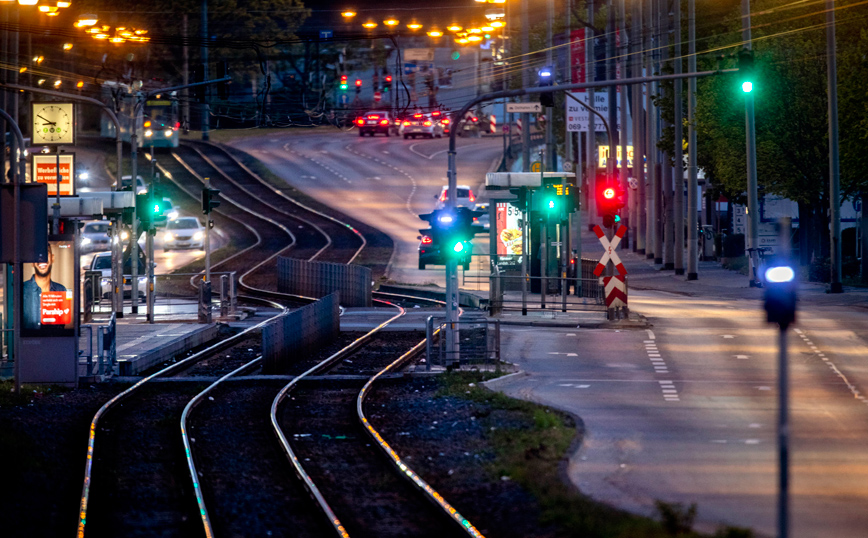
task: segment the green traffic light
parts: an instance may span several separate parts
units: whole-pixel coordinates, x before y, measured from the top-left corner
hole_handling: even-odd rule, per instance
[[[454,245],[453,249],[456,253],[460,253],[464,250],[464,246],[463,242],[459,241]]]
[[[743,92],[748,93],[752,92],[752,82],[750,81],[746,81],[742,83],[742,88]]]
[[[153,210],[154,213],[156,214],[161,213],[161,207],[159,204],[155,204]]]
[[[342,90],[346,90],[348,89],[348,85],[346,84],[340,84],[340,89]]]

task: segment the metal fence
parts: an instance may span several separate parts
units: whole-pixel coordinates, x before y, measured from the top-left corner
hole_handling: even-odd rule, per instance
[[[263,372],[267,374],[276,374],[283,373],[288,365],[336,336],[340,330],[339,308],[340,294],[335,292],[311,304],[290,312],[265,326],[262,331]]]
[[[490,277],[489,307],[491,314],[495,315],[504,310],[541,310],[580,311],[605,309],[605,291],[598,277],[592,273],[597,264],[596,260],[582,259],[579,275],[574,270],[571,276],[564,278],[557,276],[540,277],[536,276],[507,275],[499,272],[496,267]],[[523,279],[526,283],[527,295],[522,294],[521,289]],[[531,294],[532,289],[540,290]],[[545,289],[545,293],[539,292]]]
[[[372,285],[372,274],[370,269],[362,266],[324,262],[312,262],[290,258],[278,257],[278,292],[319,298],[335,292],[339,292],[344,306],[353,307],[370,307],[372,303],[371,295]]]
[[[106,375],[111,376],[117,363],[116,339],[117,330],[115,313],[112,313],[108,323],[104,325],[98,325],[90,324],[81,326],[81,333],[87,333],[88,346],[86,352],[82,348],[79,352],[79,359],[85,360],[86,367],[84,376]],[[93,329],[97,330],[97,345],[95,350],[93,347]]]
[[[497,364],[500,360],[500,321],[483,318],[476,318],[465,315],[452,325],[457,330],[458,340],[457,350],[448,349],[446,344],[445,329],[447,324],[443,318],[429,317],[426,324],[427,346],[426,369],[430,369],[432,364],[445,367],[453,367],[465,365]],[[439,328],[439,334],[434,335]]]

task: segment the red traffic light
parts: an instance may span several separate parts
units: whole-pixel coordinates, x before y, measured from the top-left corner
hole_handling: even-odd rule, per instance
[[[347,79],[347,75],[341,75],[341,81],[342,83],[346,83]]]
[[[608,187],[603,190],[603,197],[610,200],[615,198],[617,194],[617,190],[611,187]]]
[[[357,87],[361,87],[362,85],[362,80],[360,79],[356,79],[355,82],[355,86]]]
[[[391,75],[387,75],[385,78],[385,82],[390,83],[392,82],[392,77]]]

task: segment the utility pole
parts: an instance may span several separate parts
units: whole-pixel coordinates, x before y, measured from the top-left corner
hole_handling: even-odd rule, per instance
[[[684,275],[684,244],[685,240],[684,227],[684,177],[683,154],[683,123],[682,100],[682,80],[676,79],[674,83],[674,146],[675,159],[674,174],[674,239],[675,253],[674,266],[676,275]],[[682,39],[681,24],[681,0],[674,0],[674,7],[674,74],[682,74],[682,52],[681,43]],[[692,222],[695,226],[695,213],[689,216],[688,227]]]
[[[543,168],[547,171],[555,171],[556,167],[556,154],[552,128],[553,116],[553,107],[546,107],[545,111],[546,115],[546,144],[545,159]],[[552,69],[551,77],[554,78],[556,71],[553,62],[553,30],[554,8],[554,0],[547,0],[547,28],[546,51],[546,65]]]
[[[209,60],[208,41],[208,0],[202,0],[200,36],[202,40],[201,55],[203,66],[203,80],[208,80],[209,76],[209,68],[208,64]],[[209,141],[210,117],[210,112],[207,97],[208,91],[206,87],[205,92],[206,97],[201,106],[202,114],[202,141]]]
[[[753,92],[746,92],[745,96],[746,136],[747,168],[747,196],[748,200],[747,217],[748,232],[746,240],[746,246],[750,255],[748,256],[749,264],[750,287],[757,287],[762,285],[758,277],[757,255],[755,250],[758,246],[758,235],[759,215],[757,185],[754,101]],[[742,12],[742,37],[745,50],[752,50],[751,35],[751,25],[750,0],[742,0],[741,4]]]
[[[645,171],[646,139],[643,121],[645,119],[643,97],[644,84],[640,84],[633,87],[632,111],[633,115],[634,135],[633,140],[634,144],[633,173],[638,183],[636,201],[636,231],[635,250],[640,255],[646,255],[647,211],[647,195],[645,185]],[[643,18],[641,1],[633,1],[631,6],[632,10],[632,25],[631,42],[633,53],[633,77],[642,76],[642,24]]]
[[[587,137],[587,174],[588,188],[585,197],[587,201],[589,225],[596,214],[596,177],[597,161],[595,157],[596,149],[596,120],[593,114],[589,114]],[[595,83],[596,77],[596,61],[594,41],[595,37],[595,13],[594,0],[587,0],[589,27],[585,28],[586,44],[586,81]],[[586,92],[588,105],[594,110],[596,106],[595,99],[595,92],[594,88],[588,88]]]
[[[829,146],[830,200],[831,235],[830,248],[830,259],[831,279],[829,291],[833,293],[843,293],[841,265],[842,261],[841,244],[840,187],[837,86],[836,43],[835,0],[826,0],[827,71],[828,102]]]
[[[615,0],[608,0],[608,11],[606,35],[606,81],[612,81],[616,79],[615,68],[616,43],[615,12]],[[609,123],[612,128],[615,137],[614,144],[617,145],[619,141],[617,137],[620,135],[618,120],[617,99],[617,86],[609,86],[607,89],[608,101],[608,115]],[[615,173],[616,153],[616,147],[610,144],[609,151],[609,156],[607,160],[607,182],[613,182]]]
[[[688,78],[688,175],[687,202],[688,257],[687,280],[698,280],[698,225],[696,218],[698,208],[697,157],[697,136],[695,122],[696,94],[696,82],[695,78]],[[696,73],[695,12],[695,0],[688,0],[688,29],[689,45],[688,74]]]
[[[657,202],[656,145],[656,111],[652,98],[655,92],[655,84],[651,82],[646,84],[645,106],[646,112],[645,146],[650,192],[646,192],[647,205],[646,220],[646,258],[652,260],[656,263],[662,263],[657,226],[658,213]],[[655,42],[653,38],[654,22],[654,1],[648,3],[647,9],[643,12],[645,25],[644,43],[646,70],[648,76],[654,75],[654,48]]]
[[[530,0],[521,0],[521,37],[522,55],[521,60],[522,86],[527,88],[530,83],[528,67],[530,63],[528,56],[530,52],[529,37],[529,21],[528,4]],[[522,172],[530,172],[530,117],[528,113],[520,113],[521,128],[522,150]]]
[[[674,270],[675,266],[674,261],[675,248],[674,235],[675,224],[674,219],[673,166],[669,163],[668,152],[661,152],[661,184],[664,220],[663,235],[663,261],[665,270]],[[661,33],[660,47],[661,51],[661,67],[670,60],[669,51],[669,32],[671,28],[671,17],[667,0],[659,0],[660,6],[659,12]],[[663,119],[661,132],[671,125],[668,120]],[[670,97],[674,97],[669,89],[664,87],[664,93]]]
[[[634,224],[634,218],[629,209],[630,205],[635,206],[635,198],[630,191],[628,181],[627,149],[629,125],[627,99],[628,87],[621,84],[619,96],[620,120],[620,132],[619,137],[621,154],[620,173],[619,181],[621,188],[621,192],[627,193],[628,204],[626,214],[628,231]],[[624,52],[628,51],[629,42],[626,30],[626,17],[625,0],[618,0],[618,11],[617,15],[620,19],[620,33],[621,45],[618,51],[620,59],[620,70],[619,79],[626,79],[627,60],[630,56]],[[630,239],[635,246],[635,231]],[[635,132],[633,143],[635,147]]]
[[[649,153],[652,157],[648,161],[653,165],[652,176],[652,184],[654,203],[654,219],[653,223],[654,245],[654,264],[663,264],[664,259],[662,230],[663,216],[663,203],[661,195],[661,165],[660,152],[657,146],[660,128],[660,115],[657,106],[653,104],[652,97],[657,95],[659,87],[659,82],[652,82],[649,97],[649,111],[651,111],[651,132],[649,144]],[[652,56],[652,72],[661,73],[660,63],[661,31],[660,0],[652,0],[649,18],[649,28],[656,30],[651,44]]]

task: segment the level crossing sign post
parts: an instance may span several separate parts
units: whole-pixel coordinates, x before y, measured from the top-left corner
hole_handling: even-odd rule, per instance
[[[620,275],[601,277],[601,283],[604,288],[605,298],[607,309],[607,318],[611,320],[616,319],[616,312],[622,312],[626,317],[627,299],[626,279],[627,271],[617,254],[616,249],[627,230],[626,226],[620,225],[610,240],[599,225],[594,225],[594,231],[605,251],[593,272],[598,277],[605,271],[607,264],[611,262]]]

